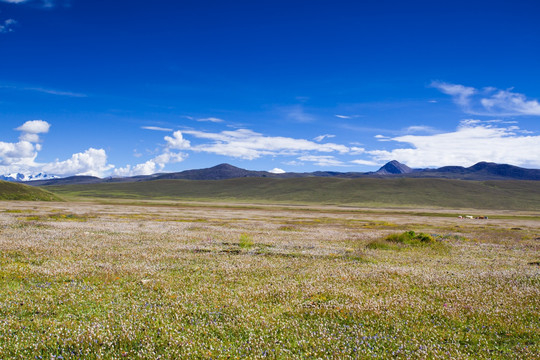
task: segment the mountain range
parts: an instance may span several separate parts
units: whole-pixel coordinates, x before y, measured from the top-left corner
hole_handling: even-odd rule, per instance
[[[189,170],[178,172],[119,178],[101,178],[90,176],[74,176],[63,178],[59,178],[46,175],[39,179],[31,178],[26,183],[30,185],[41,186],[56,185],[107,183],[132,182],[178,179],[189,180],[221,180],[250,177],[279,178],[322,177],[353,178],[397,178],[401,177],[414,178],[436,178],[483,181],[488,180],[540,180],[540,169],[528,169],[510,165],[485,162],[478,163],[470,167],[452,166],[447,166],[435,169],[413,169],[393,159],[375,172],[347,172],[319,171],[307,173],[299,173],[289,172],[277,174],[265,171],[255,171],[243,169],[227,164],[222,164],[209,168]],[[11,181],[26,181],[21,179]]]
[[[45,180],[58,179],[59,177],[54,175],[50,175],[45,173],[31,174],[15,173],[11,173],[13,174],[1,175],[0,176],[0,180],[15,182],[25,182],[30,181]]]

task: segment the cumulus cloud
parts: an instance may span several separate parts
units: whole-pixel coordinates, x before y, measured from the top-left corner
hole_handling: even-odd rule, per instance
[[[519,166],[525,166],[540,167],[540,136],[528,134],[515,125],[504,127],[502,123],[486,122],[478,120],[466,120],[461,122],[456,131],[429,135],[408,135],[391,138],[389,140],[409,145],[391,150],[375,150],[366,152],[377,162],[397,160],[413,167],[435,167],[453,165],[470,166],[481,161],[488,161],[500,163],[507,163]]]
[[[107,155],[104,149],[98,149],[90,148],[82,153],[73,154],[71,158],[63,161],[56,160],[55,162],[47,163],[42,166],[43,170],[48,173],[58,175],[85,175],[102,177],[108,171],[115,167],[107,163]]]
[[[32,120],[26,122],[22,125],[17,128],[16,129],[16,130],[21,131],[27,133],[33,134],[48,133],[49,129],[50,129],[50,125],[48,122],[41,120]]]
[[[39,150],[40,150],[40,146],[32,143],[28,141],[20,141],[16,143],[0,142],[0,165],[5,166],[14,166],[14,165],[27,167],[32,166]]]
[[[2,166],[3,171],[9,171],[36,166],[35,161],[39,151],[41,150],[41,145],[37,143],[40,141],[39,134],[45,133],[49,132],[50,124],[42,120],[32,120],[26,122],[14,130],[22,131],[18,142],[14,143],[0,141],[0,166]],[[5,168],[9,165],[9,169]]]
[[[286,171],[282,169],[278,168],[273,168],[275,169],[269,170],[270,173],[277,174],[281,174],[286,173]]]
[[[318,143],[303,139],[298,139],[286,137],[279,137],[265,136],[247,129],[240,129],[232,131],[225,131],[218,133],[212,133],[193,130],[185,130],[183,133],[202,139],[211,140],[211,142],[189,147],[190,143],[183,139],[182,132],[178,131],[174,133],[174,138],[168,137],[164,138],[172,148],[179,149],[184,149],[188,148],[193,151],[210,153],[239,158],[252,160],[267,155],[273,156],[284,155],[298,155],[304,152],[336,152],[342,154],[350,153],[351,149],[347,146],[331,143]]]
[[[20,140],[32,143],[36,143],[40,141],[39,134],[48,133],[50,126],[48,122],[41,120],[32,120],[26,122],[15,130],[21,131]]]
[[[173,133],[173,137],[167,136],[164,137],[167,143],[167,146],[172,149],[182,150],[185,149],[189,149],[191,146],[190,141],[184,139],[181,131],[177,131]]]
[[[143,163],[134,166],[128,165],[122,168],[117,168],[113,171],[114,176],[122,177],[142,175],[151,175],[156,173],[162,171],[167,164],[171,163],[175,163],[183,161],[187,158],[187,154],[181,153],[176,153],[172,152],[168,149],[166,149],[165,152]]]
[[[436,88],[442,92],[451,96],[456,104],[458,105],[467,113],[475,115],[500,116],[513,116],[540,115],[540,103],[535,99],[530,100],[523,94],[512,92],[513,89],[501,90],[491,87],[487,87],[481,90],[457,84],[452,84],[441,82],[434,82],[430,85]]]

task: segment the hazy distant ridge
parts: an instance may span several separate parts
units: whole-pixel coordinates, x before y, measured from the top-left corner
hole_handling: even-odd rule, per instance
[[[126,182],[131,182],[180,179],[185,180],[221,180],[250,177],[277,178],[324,177],[349,178],[393,178],[398,177],[451,179],[484,181],[485,180],[540,180],[540,170],[523,168],[511,165],[481,162],[470,167],[452,166],[447,166],[436,169],[413,169],[393,159],[375,172],[349,172],[319,171],[307,173],[298,173],[290,172],[278,174],[265,171],[255,171],[239,168],[229,164],[222,164],[209,168],[188,170],[179,172],[120,178],[108,178],[104,179],[88,176],[76,176],[65,178],[26,182],[31,185],[41,186],[46,185],[57,185]]]

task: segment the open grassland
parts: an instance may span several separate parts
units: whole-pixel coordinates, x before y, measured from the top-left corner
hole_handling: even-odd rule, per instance
[[[240,201],[264,203],[277,203],[344,204],[385,207],[389,206],[412,207],[472,208],[480,207],[489,209],[540,210],[540,181],[468,181],[441,179],[374,179],[370,178],[358,179],[348,179],[311,177],[309,178],[277,179],[261,178],[243,178],[215,181],[163,180],[127,183],[111,183],[57,186],[47,186],[46,189],[55,192],[63,197],[75,199],[80,198],[164,199]]]
[[[540,213],[532,212],[489,211],[470,215],[489,215],[489,220],[458,219],[456,215],[468,213],[445,210],[399,210],[326,207],[167,203],[129,204],[0,202],[0,358],[62,359],[125,358],[131,359],[228,358],[426,358],[535,359],[540,353]],[[406,231],[416,232],[407,237],[401,235]]]
[[[11,182],[4,181],[0,180],[0,200],[13,200],[36,201],[60,201],[61,198],[43,189],[30,186],[23,184]]]

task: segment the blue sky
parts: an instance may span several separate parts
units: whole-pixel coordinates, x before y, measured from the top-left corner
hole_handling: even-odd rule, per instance
[[[540,169],[540,3],[536,1],[369,1],[280,1],[178,1],[0,0],[0,174],[46,172],[59,175],[88,174],[100,176],[124,176],[207,167],[225,162],[248,169],[304,172],[317,170],[372,171],[393,158],[413,167],[469,166],[482,160]]]

